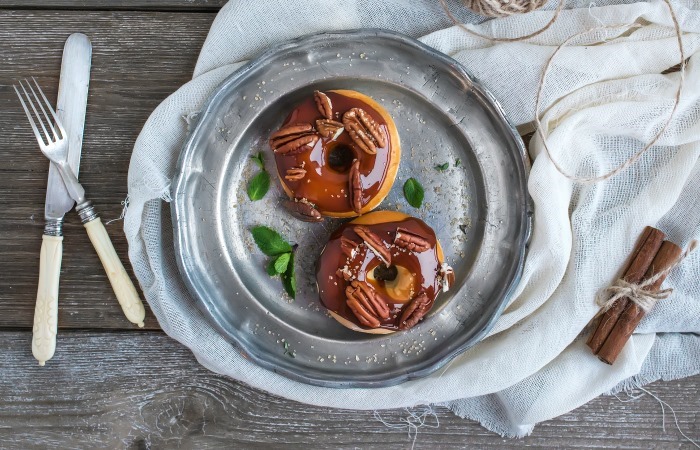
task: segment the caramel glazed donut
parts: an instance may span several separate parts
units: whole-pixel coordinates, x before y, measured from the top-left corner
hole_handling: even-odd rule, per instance
[[[385,109],[371,98],[358,92],[349,90],[332,90],[325,93],[318,91],[297,106],[288,116],[280,129],[270,135],[269,144],[273,150],[278,174],[282,187],[290,199],[283,204],[296,218],[310,222],[323,221],[323,216],[338,217],[355,217],[371,211],[379,205],[389,192],[394,182],[399,165],[401,153],[399,137],[395,124]]]
[[[385,334],[413,327],[428,313],[440,291],[446,292],[454,282],[454,273],[451,267],[445,263],[442,249],[432,228],[419,219],[398,212],[378,211],[360,217],[343,225],[332,234],[318,261],[316,277],[321,301],[333,317],[343,325],[355,331],[378,334]]]

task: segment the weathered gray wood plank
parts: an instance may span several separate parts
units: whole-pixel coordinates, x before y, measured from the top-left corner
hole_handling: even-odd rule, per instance
[[[119,217],[127,190],[126,176],[133,144],[145,120],[160,102],[190,78],[199,51],[215,14],[190,13],[38,11],[0,11],[0,112],[0,129],[3,135],[3,144],[0,148],[0,246],[0,310],[0,327],[31,327],[38,274],[38,256],[43,226],[43,208],[48,164],[39,151],[12,88],[12,83],[20,77],[36,76],[51,99],[55,99],[63,44],[68,35],[77,31],[85,32],[93,42],[93,61],[81,171],[81,179],[105,221]],[[60,291],[59,324],[60,328],[130,328],[117,303],[104,273],[75,213],[70,213],[66,219],[63,266]],[[119,221],[107,226],[118,253],[124,262],[128,262],[126,242]],[[148,312],[146,327],[158,328],[154,318]]]
[[[406,431],[389,429],[374,419],[372,412],[330,409],[299,404],[257,391],[223,376],[209,372],[198,364],[188,350],[159,332],[94,332],[64,331],[59,334],[56,357],[40,369],[30,354],[30,332],[0,332],[0,399],[0,448],[241,448],[264,448],[285,443],[290,448],[365,448],[374,447],[409,448],[410,444]],[[661,408],[649,396],[623,403],[611,396],[597,399],[574,411],[537,427],[533,435],[521,440],[504,440],[472,422],[458,418],[445,409],[436,409],[440,427],[420,429],[415,448],[493,448],[504,449],[525,447],[592,448],[686,448],[667,411],[666,433],[661,430]],[[653,384],[649,389],[674,407],[681,427],[690,436],[697,438],[700,434],[698,415],[700,380],[700,376],[674,382]],[[382,411],[383,419],[397,424],[407,413],[403,410]]]
[[[99,10],[150,10],[171,11],[180,10],[215,11],[221,8],[228,0],[0,0],[0,9],[62,9]]]

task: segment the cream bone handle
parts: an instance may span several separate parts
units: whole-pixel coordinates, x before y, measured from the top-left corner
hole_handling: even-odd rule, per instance
[[[107,274],[113,290],[124,313],[127,319],[140,327],[144,327],[145,311],[143,304],[136,290],[118,256],[103,224],[99,217],[96,217],[84,223],[84,226],[91,242],[96,251]]]
[[[42,367],[53,357],[56,346],[59,280],[62,259],[63,237],[59,236],[43,235],[40,257],[39,279],[34,318],[32,342],[32,353]]]

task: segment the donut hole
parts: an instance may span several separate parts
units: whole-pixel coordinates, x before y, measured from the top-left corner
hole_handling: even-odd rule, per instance
[[[395,280],[398,275],[398,270],[396,266],[392,265],[388,266],[388,267],[384,264],[379,264],[374,270],[374,278],[379,281],[391,282]]]
[[[355,153],[350,145],[342,143],[335,142],[328,145],[328,158],[327,165],[333,170],[339,173],[348,173],[355,158]]]
[[[388,266],[380,264],[367,272],[367,281],[393,301],[397,303],[406,303],[412,299],[416,291],[416,277],[410,270],[404,267],[395,265]]]

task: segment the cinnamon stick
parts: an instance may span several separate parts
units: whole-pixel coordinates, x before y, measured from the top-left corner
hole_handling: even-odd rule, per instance
[[[659,250],[665,237],[663,232],[653,227],[647,226],[640,237],[634,250],[633,250],[630,263],[623,276],[624,281],[636,284],[640,282],[652,263],[652,261]],[[586,344],[592,349],[594,354],[598,353],[608,337],[615,324],[627,306],[629,302],[628,298],[623,298],[616,301],[610,309],[603,313],[594,332],[590,336]]]
[[[635,329],[646,313],[635,302],[628,302],[628,304],[612,329],[608,337],[598,353],[599,359],[608,364],[613,364],[624,346]],[[682,249],[675,244],[669,241],[664,241],[646,273],[643,279],[646,280],[667,269],[676,262],[682,253]],[[664,275],[655,282],[644,289],[651,292],[658,292],[667,275]]]

